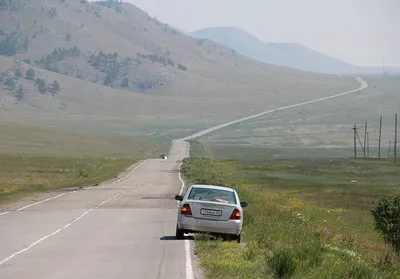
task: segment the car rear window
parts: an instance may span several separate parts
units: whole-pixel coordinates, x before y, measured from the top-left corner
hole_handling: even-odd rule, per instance
[[[188,200],[192,200],[211,201],[219,202],[223,203],[236,204],[236,198],[233,191],[229,191],[217,189],[204,188],[196,187],[197,188],[192,188],[192,189],[188,197]]]

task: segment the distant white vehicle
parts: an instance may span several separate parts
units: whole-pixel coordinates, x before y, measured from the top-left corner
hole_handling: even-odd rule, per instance
[[[204,232],[214,234],[222,235],[226,238],[233,239],[240,243],[243,221],[243,209],[249,205],[245,202],[241,202],[237,193],[234,189],[227,187],[211,185],[191,185],[184,196],[178,195],[174,198],[180,202],[178,209],[176,231],[176,239],[182,239],[185,233],[193,233]]]
[[[168,159],[167,155],[163,154],[161,155],[160,156],[161,159],[166,159],[164,160]]]

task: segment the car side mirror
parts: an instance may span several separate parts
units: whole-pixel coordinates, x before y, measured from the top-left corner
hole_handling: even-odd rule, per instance
[[[176,195],[175,198],[175,200],[180,201],[184,200],[182,199],[184,198],[180,195]]]
[[[240,204],[242,208],[246,208],[248,205],[248,203],[246,202],[240,202]]]

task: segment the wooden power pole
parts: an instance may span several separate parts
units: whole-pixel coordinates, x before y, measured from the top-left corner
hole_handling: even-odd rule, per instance
[[[381,154],[381,140],[382,124],[382,115],[380,118],[380,123],[379,136],[378,151],[378,158],[380,158]]]
[[[356,148],[357,144],[356,142],[357,138],[357,134],[356,129],[357,131],[356,125],[355,123],[353,128],[354,134],[354,158],[357,158],[357,146]]]
[[[366,157],[366,148],[367,134],[367,122],[365,122],[365,126],[364,139],[364,146],[363,144],[364,148],[364,157]]]
[[[395,132],[394,147],[394,163],[396,163],[396,159],[397,145],[397,125],[398,127],[397,122],[397,112],[395,115]]]

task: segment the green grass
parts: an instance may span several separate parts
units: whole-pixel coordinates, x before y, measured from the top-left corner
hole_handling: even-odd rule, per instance
[[[16,125],[0,122],[0,178],[0,204],[13,202],[25,197],[69,187],[85,186],[103,181],[113,177],[122,172],[137,160],[152,157],[158,157],[159,153],[167,153],[171,145],[166,141],[152,141],[147,139],[101,134],[83,133],[61,130],[55,130],[31,126]]]
[[[52,129],[34,126],[27,126],[8,123],[0,122],[0,154],[17,155],[42,156],[61,156],[84,157],[106,157],[129,158],[145,158],[157,156],[168,151],[170,146],[169,141],[163,140],[153,141],[146,139],[134,137],[113,135],[77,132]]]
[[[398,189],[400,173],[400,168],[387,160],[318,159],[276,160],[269,158],[252,163],[250,159],[242,161],[219,161],[198,157],[196,155],[212,155],[210,150],[204,151],[198,146],[192,150],[196,156],[185,160],[182,170],[189,183],[205,182],[222,184],[234,187],[238,190],[241,200],[249,202],[249,207],[245,209],[245,219],[243,237],[244,246],[233,242],[226,242],[202,237],[196,240],[196,251],[205,270],[207,278],[316,278],[400,278],[400,260],[394,256],[393,249],[383,241],[381,237],[374,229],[370,210],[375,200]]]
[[[136,161],[135,160],[126,158],[115,159],[111,158],[71,158],[49,157],[36,157],[16,156],[0,155],[0,204],[13,202],[24,197],[30,196],[44,192],[48,192],[71,187],[88,186],[112,178],[122,172]]]

